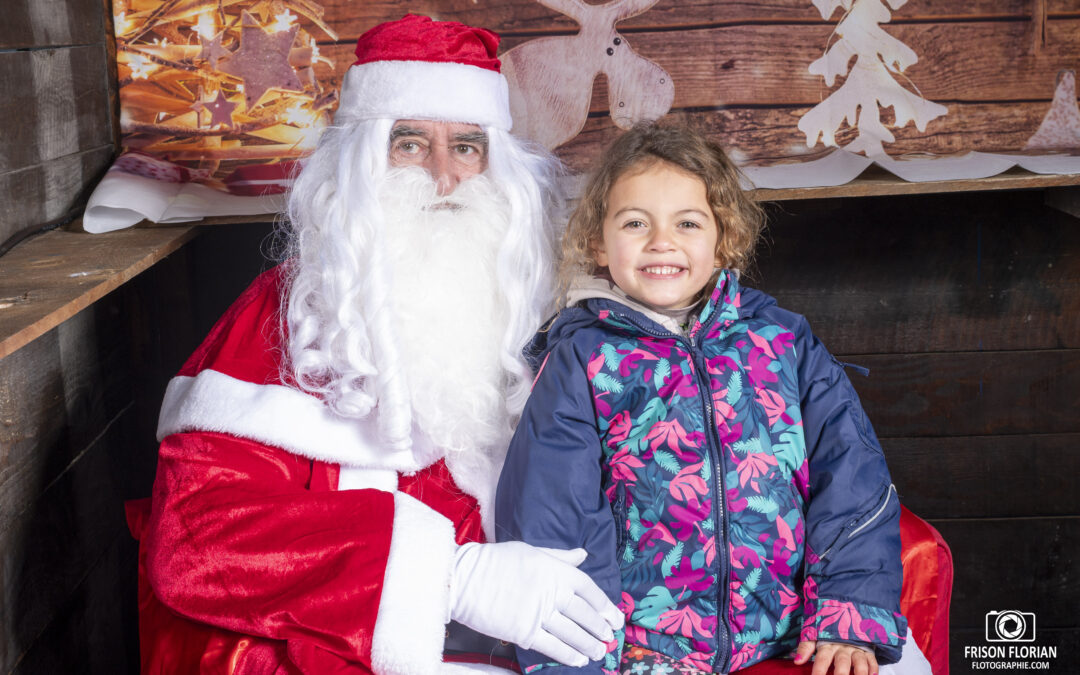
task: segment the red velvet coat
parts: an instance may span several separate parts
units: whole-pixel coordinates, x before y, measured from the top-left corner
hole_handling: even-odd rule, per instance
[[[386,454],[373,442],[374,432],[365,424],[337,417],[316,398],[279,384],[281,268],[263,274],[234,304],[168,387],[158,430],[161,446],[151,504],[134,503],[128,512],[133,531],[140,539],[140,632],[143,673],[432,673],[440,670],[454,543],[485,540],[481,516],[486,522],[500,458],[483,457],[447,462],[431,449]]]

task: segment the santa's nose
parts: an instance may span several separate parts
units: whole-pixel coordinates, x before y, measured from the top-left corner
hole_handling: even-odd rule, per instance
[[[468,177],[459,162],[454,162],[448,149],[436,147],[432,150],[423,165],[435,182],[438,196],[447,196],[452,194],[459,184]]]

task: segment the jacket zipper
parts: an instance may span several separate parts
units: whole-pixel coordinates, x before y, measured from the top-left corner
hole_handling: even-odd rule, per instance
[[[716,672],[727,673],[732,647],[727,624],[727,575],[726,540],[727,534],[726,511],[724,506],[725,494],[723,487],[724,469],[720,450],[721,446],[713,416],[711,401],[711,389],[704,374],[706,370],[698,357],[700,351],[694,341],[671,332],[659,333],[639,324],[634,318],[616,312],[612,312],[619,318],[652,337],[673,339],[687,348],[695,373],[695,378],[701,391],[705,416],[704,425],[707,430],[706,450],[713,467],[712,481],[716,497],[713,501],[713,510],[718,540],[715,544],[718,569],[716,580],[718,606],[716,651],[712,660],[712,669]],[[707,326],[703,324],[698,334],[705,334]]]
[[[713,467],[716,495],[714,506],[719,541],[715,542],[719,573],[717,579],[718,610],[719,614],[717,622],[717,652],[713,658],[713,671],[727,672],[729,658],[731,650],[730,639],[727,633],[727,545],[726,541],[727,533],[726,510],[724,506],[725,493],[723,485],[724,470],[721,451],[721,445],[716,427],[711,401],[711,389],[708,385],[705,368],[698,355],[696,346],[691,342],[690,348],[691,357],[695,367],[697,379],[702,390],[706,417],[705,424],[709,434],[706,443]]]
[[[621,564],[622,558],[626,544],[626,523],[627,515],[625,482],[620,480],[616,485],[616,502],[614,508],[616,520],[616,560]]]
[[[886,497],[883,503],[876,513],[868,520],[848,534],[848,540],[854,537],[861,531],[878,519],[885,510],[891,501],[892,494],[895,492],[895,484],[890,484]]]
[[[861,531],[875,522],[882,514],[891,502],[892,496],[896,491],[895,484],[890,484],[884,501],[874,514],[865,522],[860,525],[847,534],[846,539],[854,538]],[[835,547],[835,543],[819,557],[824,561]]]

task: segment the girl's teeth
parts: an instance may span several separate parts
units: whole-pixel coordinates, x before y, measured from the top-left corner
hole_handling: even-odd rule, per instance
[[[667,275],[675,274],[679,272],[681,268],[670,266],[665,266],[661,267],[649,267],[645,268],[645,271],[650,274]]]

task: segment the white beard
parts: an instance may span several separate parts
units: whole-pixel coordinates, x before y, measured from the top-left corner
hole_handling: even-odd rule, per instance
[[[482,174],[460,184],[450,197],[439,197],[431,177],[420,168],[392,169],[378,191],[384,214],[385,267],[389,274],[389,302],[390,320],[410,400],[414,423],[433,440],[437,447],[449,453],[503,446],[510,436],[510,423],[504,400],[506,376],[499,362],[509,317],[506,300],[497,283],[496,266],[499,247],[510,224],[508,204],[493,183]]]

